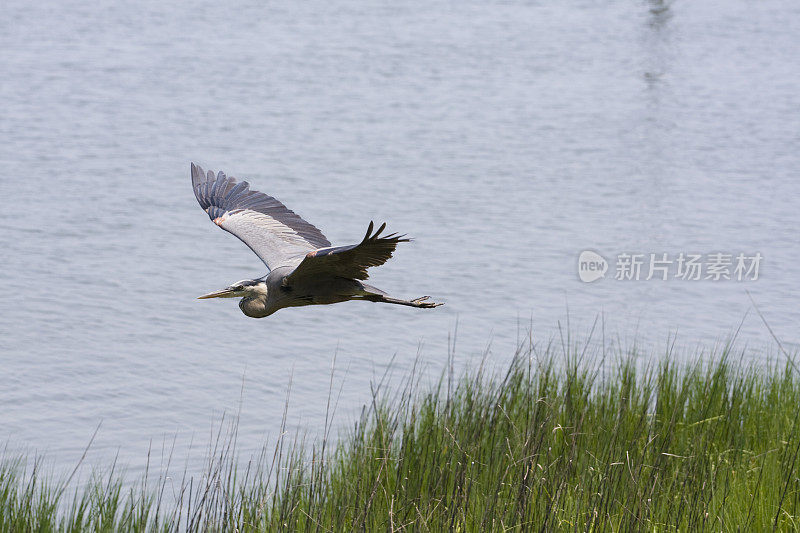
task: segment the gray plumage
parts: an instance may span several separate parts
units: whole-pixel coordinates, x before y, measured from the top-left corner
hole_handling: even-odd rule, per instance
[[[249,183],[226,176],[222,171],[215,174],[191,163],[193,190],[198,201],[214,223],[243,241],[267,266],[269,273],[262,278],[237,282],[225,289],[204,295],[198,298],[241,297],[240,307],[247,316],[262,318],[282,308],[309,305],[328,304],[351,300],[361,300],[396,304],[422,308],[432,308],[443,304],[427,302],[427,296],[411,300],[393,299],[382,291],[362,282],[368,278],[367,268],[383,265],[392,255],[398,243],[410,241],[403,236],[395,234],[383,235],[385,222],[376,231],[371,221],[363,239],[357,244],[333,247],[321,231],[289,209],[275,198],[249,188]]]

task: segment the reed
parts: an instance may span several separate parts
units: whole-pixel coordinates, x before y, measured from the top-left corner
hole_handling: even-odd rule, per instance
[[[205,474],[200,479],[183,477],[177,497],[165,497],[165,474],[127,489],[113,468],[91,482],[70,490],[70,479],[56,484],[41,475],[38,460],[5,459],[0,467],[0,531],[458,531],[783,530],[800,528],[800,479],[797,461],[800,448],[800,379],[791,364],[743,365],[744,355],[726,347],[682,365],[668,353],[648,365],[634,351],[623,357],[591,363],[585,347],[536,349],[530,344],[520,349],[504,373],[488,375],[482,366],[455,379],[446,371],[434,388],[422,388],[415,373],[394,389],[378,383],[355,424],[331,445],[326,436],[308,445],[300,438],[285,435],[285,418],[277,445],[244,463],[237,457],[235,421],[212,444]]]

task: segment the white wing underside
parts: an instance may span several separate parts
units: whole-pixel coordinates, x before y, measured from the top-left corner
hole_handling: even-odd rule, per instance
[[[304,239],[296,232],[287,226],[267,215],[250,210],[244,210],[226,215],[218,224],[221,228],[235,235],[252,249],[262,260],[270,270],[282,266],[294,266],[309,252],[317,248]]]
[[[255,252],[270,270],[282,266],[295,266],[311,251],[330,246],[328,239],[315,227],[303,219],[276,199],[263,193],[250,190],[247,181],[238,182],[222,173],[204,172],[200,166],[191,165],[194,192],[202,208],[206,211],[213,222],[242,241]]]

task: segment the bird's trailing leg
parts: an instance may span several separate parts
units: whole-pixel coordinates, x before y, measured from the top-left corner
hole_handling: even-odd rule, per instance
[[[434,308],[443,305],[443,303],[428,302],[429,296],[425,296],[409,300],[396,299],[382,294],[371,294],[363,297],[369,301],[403,305],[420,308]]]

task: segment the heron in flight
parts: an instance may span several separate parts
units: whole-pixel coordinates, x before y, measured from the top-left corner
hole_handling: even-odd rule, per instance
[[[363,282],[368,278],[367,268],[383,265],[390,258],[398,243],[410,241],[398,234],[381,235],[385,227],[385,222],[375,231],[371,221],[362,242],[353,245],[333,247],[319,229],[304,220],[273,197],[249,188],[249,182],[239,181],[220,172],[204,171],[201,167],[192,163],[191,170],[194,193],[201,206],[216,225],[239,238],[266,264],[270,272],[261,278],[239,281],[224,289],[204,295],[198,298],[241,298],[239,306],[245,315],[256,318],[269,316],[281,308],[335,303],[352,300],[379,302],[423,308],[433,308],[443,304],[426,301],[428,296],[407,300],[393,298],[384,292]]]

